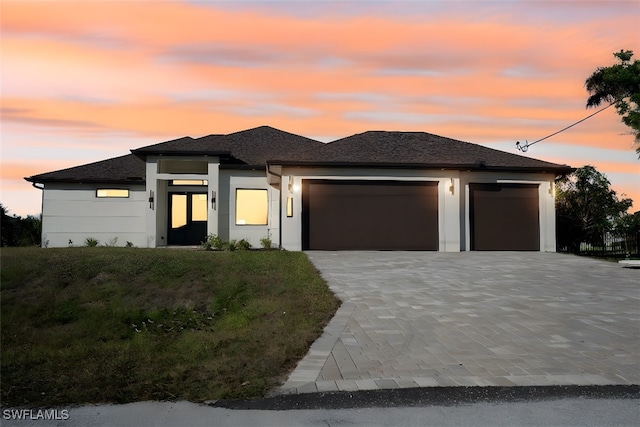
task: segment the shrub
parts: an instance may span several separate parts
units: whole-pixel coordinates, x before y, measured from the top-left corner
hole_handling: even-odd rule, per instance
[[[235,251],[237,248],[237,241],[235,240],[231,240],[226,242],[225,243],[223,249],[223,250],[228,251]]]
[[[251,249],[252,245],[245,239],[242,239],[236,243],[236,246],[238,250],[247,250]]]
[[[209,234],[206,238],[201,244],[202,248],[206,250],[223,250],[226,242],[220,237],[214,234]]]
[[[267,236],[263,238],[260,239],[260,242],[263,248],[266,249],[272,249],[272,242],[271,237],[269,231],[267,235]]]
[[[99,242],[98,240],[92,237],[89,237],[85,239],[85,246],[90,247],[94,247],[98,246]]]
[[[116,247],[117,245],[118,237],[116,236],[108,242],[104,243],[104,246],[109,247]]]
[[[211,234],[207,236],[206,240],[201,243],[201,247],[206,250],[229,251],[241,250],[248,249],[251,247],[250,243],[244,239],[239,241],[233,240],[227,241],[218,236],[214,234]]]

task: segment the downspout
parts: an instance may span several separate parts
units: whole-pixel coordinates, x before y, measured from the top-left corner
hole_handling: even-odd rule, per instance
[[[43,232],[44,230],[43,222],[44,218],[43,212],[44,202],[44,184],[39,184],[42,186],[38,186],[38,183],[34,182],[32,182],[32,187],[42,191],[41,196],[41,202],[40,219],[41,233],[40,231],[41,237],[41,248],[44,243],[45,243],[44,238]]]

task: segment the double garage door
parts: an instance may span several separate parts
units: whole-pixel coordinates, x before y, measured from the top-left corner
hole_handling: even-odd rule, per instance
[[[437,182],[367,181],[315,180],[303,180],[303,249],[320,250],[438,250],[438,191]]]
[[[303,180],[302,217],[303,222],[302,237],[304,250],[426,250],[435,251],[439,249],[438,220],[438,182],[422,182],[359,180]],[[504,184],[469,184],[471,250],[539,250],[538,185]],[[458,220],[459,216],[445,220]]]

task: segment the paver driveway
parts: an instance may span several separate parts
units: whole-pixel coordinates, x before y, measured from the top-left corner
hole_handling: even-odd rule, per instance
[[[640,384],[640,270],[622,269],[619,264],[562,254],[529,252],[311,252],[306,253],[344,304],[279,392],[302,392],[436,386]]]

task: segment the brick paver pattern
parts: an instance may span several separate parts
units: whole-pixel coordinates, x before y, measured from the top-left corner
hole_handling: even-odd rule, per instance
[[[302,392],[381,389],[411,387],[640,384],[640,271],[620,267],[617,263],[552,253],[524,252],[313,252],[306,253],[343,304],[318,340],[278,392]]]

